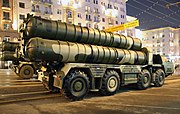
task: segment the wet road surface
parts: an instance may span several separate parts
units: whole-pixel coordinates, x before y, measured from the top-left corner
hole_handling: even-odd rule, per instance
[[[136,90],[136,87],[130,86],[122,87],[118,93],[113,96],[101,96],[96,92],[90,92],[88,96],[84,100],[80,101],[72,102],[70,101],[64,96],[60,94],[54,94],[49,92],[44,88],[42,84],[35,79],[27,80],[22,80],[17,76],[10,70],[0,70],[0,113],[3,114],[57,114],[72,114],[70,113],[79,114],[110,114],[108,113],[115,114],[128,114],[132,113],[153,114],[179,114],[180,110],[180,76],[178,71],[176,74],[167,78],[163,87],[152,87],[145,90]],[[9,73],[6,72],[9,71]]]

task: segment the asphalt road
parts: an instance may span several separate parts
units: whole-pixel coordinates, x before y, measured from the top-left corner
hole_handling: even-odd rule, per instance
[[[145,90],[136,90],[136,88],[132,86],[127,86],[122,88],[118,93],[113,96],[101,96],[96,92],[91,92],[85,99],[81,101],[71,102],[64,96],[60,94],[54,94],[50,93],[43,88],[42,84],[35,79],[27,80],[22,80],[11,71],[8,72],[0,70],[0,114],[57,114],[72,114],[70,113],[79,114],[120,114],[140,113],[147,114],[180,114],[180,72],[176,72],[176,74],[167,78],[163,87],[152,87]],[[6,81],[7,77],[9,77],[9,81]],[[9,82],[9,85],[6,83]]]

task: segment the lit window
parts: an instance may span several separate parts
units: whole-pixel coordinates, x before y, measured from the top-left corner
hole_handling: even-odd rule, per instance
[[[89,6],[85,6],[85,10],[88,12],[90,12],[90,7]]]
[[[174,33],[170,32],[170,37],[174,37]]]
[[[4,30],[9,30],[10,28],[10,24],[4,24]]]
[[[3,41],[7,41],[6,42],[10,41],[10,36],[4,36]]]
[[[68,14],[68,18],[72,18],[72,13],[73,12],[69,11],[66,13]]]

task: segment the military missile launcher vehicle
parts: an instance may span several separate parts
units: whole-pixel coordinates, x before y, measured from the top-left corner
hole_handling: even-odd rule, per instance
[[[83,98],[87,95],[89,91],[99,91],[103,95],[113,95],[119,90],[121,86],[129,84],[136,84],[139,89],[147,89],[152,83],[153,85],[159,87],[163,85],[166,77],[174,72],[174,68],[173,63],[169,61],[163,57],[159,55],[154,55],[150,49],[146,47],[142,48],[142,43],[139,39],[117,34],[112,33],[90,28],[67,24],[59,21],[55,21],[44,19],[40,17],[32,16],[28,15],[26,20],[24,20],[23,26],[21,29],[21,34],[24,41],[24,56],[32,61],[42,62],[43,68],[42,70],[38,72],[38,77],[48,89],[54,91],[59,90],[63,90],[67,97],[73,100],[79,100]]]
[[[35,62],[29,62],[24,59],[21,55],[20,52],[21,54],[20,48],[21,48],[19,43],[15,42],[11,42],[3,41],[2,44],[2,55],[1,60],[4,61],[13,61],[12,66],[12,68],[17,75],[24,79],[28,79],[33,77],[33,74],[35,74],[37,69],[39,68],[38,64]]]

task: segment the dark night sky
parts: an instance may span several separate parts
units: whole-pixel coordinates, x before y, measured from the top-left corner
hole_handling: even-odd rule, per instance
[[[180,2],[180,0],[128,0],[127,5],[127,15],[135,17],[139,19],[140,21],[140,26],[136,28],[138,28],[143,30],[150,29],[164,27],[176,27],[174,28],[180,27],[180,4],[171,6],[170,5],[169,9],[165,6],[170,3]]]

